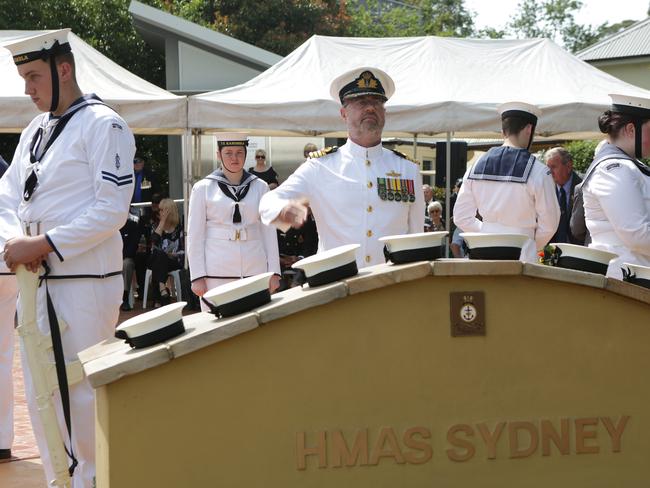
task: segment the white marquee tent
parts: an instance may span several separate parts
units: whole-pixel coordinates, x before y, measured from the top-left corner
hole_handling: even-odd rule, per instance
[[[73,33],[70,33],[69,38],[77,66],[77,78],[82,91],[87,93],[94,92],[121,114],[135,133],[142,134],[183,134],[187,127],[187,99],[173,94],[134,75],[94,49]],[[21,132],[38,112],[28,96],[24,94],[24,82],[17,72],[10,53],[7,49],[0,48],[0,132]],[[32,36],[44,31],[0,31],[0,46],[19,39]]]
[[[337,75],[359,66],[375,66],[389,73],[395,81],[396,92],[387,104],[386,134],[402,135],[406,134],[435,135],[453,132],[456,137],[500,134],[500,126],[495,107],[506,101],[519,100],[539,105],[544,110],[537,129],[541,134],[572,138],[592,137],[597,131],[597,117],[609,104],[608,93],[621,93],[650,98],[650,92],[624,82],[583,62],[547,39],[511,40],[485,40],[430,37],[400,38],[345,38],[314,36],[282,60],[255,78],[239,86],[190,97],[189,112],[189,127],[209,130],[242,129],[253,133],[269,135],[341,134],[345,129],[338,113],[339,105],[329,97],[329,84]]]

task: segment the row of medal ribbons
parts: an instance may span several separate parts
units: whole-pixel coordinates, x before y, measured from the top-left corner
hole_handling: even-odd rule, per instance
[[[383,200],[408,203],[415,201],[415,187],[414,180],[410,179],[386,178],[377,178],[377,185],[379,197]]]

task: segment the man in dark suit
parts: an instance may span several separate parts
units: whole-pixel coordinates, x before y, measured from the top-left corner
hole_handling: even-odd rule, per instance
[[[584,242],[580,242],[572,235],[570,227],[570,218],[573,205],[575,188],[582,180],[573,169],[573,163],[571,155],[567,150],[562,147],[554,147],[546,152],[544,158],[546,164],[550,171],[556,187],[556,192],[561,212],[561,216],[557,231],[550,242],[563,242],[577,244],[584,244]]]

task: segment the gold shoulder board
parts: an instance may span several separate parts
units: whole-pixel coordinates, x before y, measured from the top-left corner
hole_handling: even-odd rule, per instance
[[[336,152],[339,148],[336,146],[331,146],[333,147],[328,147],[321,149],[317,151],[313,151],[309,153],[308,157],[312,159],[319,158],[324,156],[328,154]]]
[[[413,159],[404,153],[396,150],[395,149],[391,149],[391,151],[401,158],[406,159],[418,165],[420,165],[420,162],[414,159]]]

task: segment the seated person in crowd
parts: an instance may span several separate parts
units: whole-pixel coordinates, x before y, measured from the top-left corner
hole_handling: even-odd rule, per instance
[[[156,193],[151,196],[151,206],[144,209],[139,208],[139,212],[140,218],[139,222],[140,232],[140,238],[135,258],[135,266],[137,285],[137,295],[141,298],[144,287],[145,274],[151,252],[152,244],[151,237],[159,223],[159,205],[163,195]]]
[[[277,174],[271,166],[266,166],[267,160],[266,152],[262,149],[258,149],[255,153],[255,159],[256,163],[255,167],[251,167],[248,171],[264,181],[269,185],[269,189],[271,190],[277,187],[279,183]]]
[[[123,241],[123,272],[124,284],[123,301],[121,306],[121,310],[126,311],[133,310],[129,300],[129,296],[135,268],[135,260],[141,236],[141,229],[139,225],[139,217],[131,211],[124,226],[119,230]]]
[[[154,308],[170,302],[170,289],[166,286],[169,272],[182,268],[184,264],[184,234],[176,204],[172,199],[166,198],[160,201],[159,216],[159,223],[151,235],[152,248],[148,263],[148,267],[152,270],[152,294],[154,298]]]

